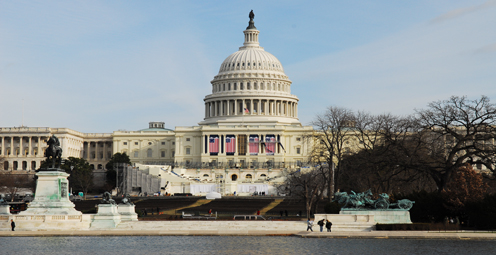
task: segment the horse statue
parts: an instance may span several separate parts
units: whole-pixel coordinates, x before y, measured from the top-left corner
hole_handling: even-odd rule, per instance
[[[351,207],[358,208],[364,205],[360,197],[360,193],[357,195],[354,191],[350,191],[353,193],[349,195],[348,196],[347,192],[336,192],[334,195],[334,200],[332,201],[335,201],[341,204],[345,204],[342,206],[345,208]]]
[[[379,194],[377,200],[372,199],[373,194],[370,189],[365,192],[357,193],[351,190],[351,194],[347,194],[347,192],[335,192],[333,201],[343,204],[342,208],[352,208],[356,210],[362,209],[389,210],[387,209],[406,210],[410,210],[415,202],[407,199],[402,199],[397,201],[397,203],[390,203],[389,199],[389,195],[385,193]]]
[[[61,166],[62,149],[60,146],[60,142],[58,138],[54,135],[47,140],[48,147],[45,151],[45,155],[47,163],[51,161],[52,165],[52,168],[56,168],[56,163],[58,164],[57,167]]]

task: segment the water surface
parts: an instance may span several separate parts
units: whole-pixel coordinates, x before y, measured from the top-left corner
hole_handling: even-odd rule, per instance
[[[154,236],[106,237],[0,237],[0,254],[129,254],[233,254],[237,255],[246,254],[451,254],[475,254],[479,255],[486,254],[496,254],[496,241],[476,240],[398,239],[349,239],[327,238],[316,238],[256,236]]]

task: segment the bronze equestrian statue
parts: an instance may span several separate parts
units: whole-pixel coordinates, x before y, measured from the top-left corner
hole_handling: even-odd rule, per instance
[[[60,142],[58,138],[54,135],[47,140],[48,147],[45,151],[46,162],[49,163],[51,162],[52,167],[50,168],[56,168],[56,162],[57,164],[57,168],[60,168],[62,159],[62,149],[60,146]]]

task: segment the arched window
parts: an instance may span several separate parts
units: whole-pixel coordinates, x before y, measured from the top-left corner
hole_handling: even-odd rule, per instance
[[[266,177],[266,174],[261,174],[260,177]]]
[[[209,177],[209,175],[208,174],[204,174],[203,177]]]
[[[252,175],[250,174],[248,174],[244,177],[247,179],[252,179]]]
[[[236,174],[233,174],[231,177],[232,181],[236,181],[238,177]]]

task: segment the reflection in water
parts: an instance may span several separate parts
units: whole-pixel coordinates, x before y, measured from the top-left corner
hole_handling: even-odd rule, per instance
[[[206,254],[233,254],[237,255],[246,254],[469,254],[496,254],[495,241],[463,240],[450,240],[396,239],[347,239],[325,238],[278,237],[266,236],[149,236],[109,237],[0,237],[0,254],[112,254]]]

